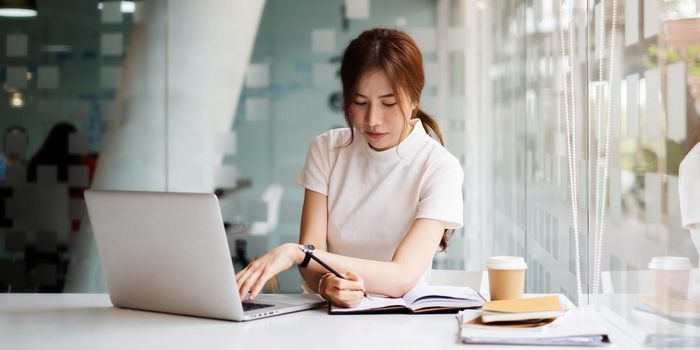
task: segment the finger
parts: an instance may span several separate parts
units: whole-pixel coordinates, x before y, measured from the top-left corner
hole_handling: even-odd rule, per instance
[[[268,279],[270,278],[269,273],[265,271],[263,271],[263,272],[251,289],[250,300],[254,299],[260,293]]]
[[[356,281],[346,280],[335,277],[331,280],[331,284],[335,287],[339,289],[361,290],[364,290],[364,284],[360,282]]]
[[[348,280],[355,281],[359,282],[364,283],[364,280],[358,275],[352,272],[347,272],[346,275],[348,279]]]
[[[239,284],[248,278],[248,276],[256,270],[258,265],[255,263],[251,263],[243,269],[237,276],[237,281]]]
[[[343,302],[349,305],[356,305],[361,301],[363,297],[363,293],[360,291],[340,290],[337,294],[339,299]]]
[[[243,273],[247,270],[249,265],[245,267],[240,270],[241,271],[236,272],[236,280],[242,276],[243,276]]]
[[[246,279],[240,286],[239,293],[242,300],[245,296],[251,289],[254,286],[258,279],[260,274],[259,271],[255,271],[247,278]]]
[[[331,280],[335,276],[331,274],[327,274],[322,277],[322,279],[320,289],[321,292],[320,295],[327,299],[331,297],[332,293],[338,290],[336,287],[335,288],[331,282]]]
[[[357,306],[361,303],[362,299],[357,299],[357,300],[349,302],[347,302],[349,308],[352,308]]]
[[[363,297],[363,293],[362,291],[352,290],[338,290],[337,293],[338,298],[339,298],[346,301],[360,299],[364,298]]]

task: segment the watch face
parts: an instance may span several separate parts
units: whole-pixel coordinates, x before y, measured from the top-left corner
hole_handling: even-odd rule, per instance
[[[307,250],[311,251],[315,250],[315,246],[311,244],[307,244],[306,246]]]

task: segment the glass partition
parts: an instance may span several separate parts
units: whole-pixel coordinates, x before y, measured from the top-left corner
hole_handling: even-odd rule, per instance
[[[0,17],[0,81],[3,87],[0,93],[0,127],[3,137],[0,167],[0,289],[4,292],[61,292],[68,283],[69,268],[82,258],[75,253],[75,244],[82,240],[88,225],[83,192],[95,182],[105,146],[105,130],[124,121],[124,84],[130,84],[126,58],[135,56],[146,45],[165,40],[165,21],[144,23],[144,15],[155,8],[130,1],[40,1],[36,17],[22,18]],[[157,86],[165,71],[156,68],[149,71],[154,86],[140,90],[149,94],[153,127],[161,130],[165,127],[163,90]],[[144,152],[150,155],[149,171],[152,177],[165,179],[165,143],[157,137]],[[151,37],[147,42],[134,40],[147,28]],[[163,190],[164,186],[146,186],[151,189]],[[134,104],[126,108],[139,108]]]
[[[690,155],[682,168],[679,164],[697,142],[698,114],[695,79],[700,42],[697,1],[613,0],[583,2],[579,1],[530,0],[501,2],[468,1],[466,15],[486,38],[476,40],[479,54],[468,57],[467,64],[479,67],[467,84],[477,93],[477,106],[465,117],[480,128],[479,141],[490,150],[469,149],[467,153],[477,159],[485,190],[491,198],[481,210],[488,219],[480,222],[481,232],[492,232],[489,254],[524,255],[528,263],[526,291],[563,293],[580,305],[602,306],[611,311],[609,318],[628,322],[621,327],[644,345],[670,346],[675,339],[687,345],[687,336],[699,334],[690,325],[698,320],[698,312],[698,250],[687,231],[695,226],[687,218],[697,207],[690,197],[698,185],[697,159]]]

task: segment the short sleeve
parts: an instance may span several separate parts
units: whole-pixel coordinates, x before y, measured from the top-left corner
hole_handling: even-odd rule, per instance
[[[416,218],[423,218],[444,221],[447,229],[456,229],[463,226],[463,208],[462,187],[464,175],[461,166],[455,157],[451,156],[436,165],[433,169],[426,172],[426,178],[421,189]]]
[[[678,188],[679,192],[682,223],[684,228],[688,229],[695,224],[700,224],[700,198],[700,152],[692,152],[696,150],[694,148],[685,158],[682,162],[679,169],[679,184]]]
[[[323,134],[316,137],[310,144],[304,166],[296,182],[304,188],[320,193],[327,196],[328,194],[328,187],[331,170],[331,151],[328,140],[329,134]]]

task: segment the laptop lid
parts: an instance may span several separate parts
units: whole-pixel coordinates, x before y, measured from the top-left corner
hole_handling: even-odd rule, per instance
[[[137,192],[87,190],[85,194],[88,210],[111,301],[115,306],[138,309],[242,321],[244,315],[236,284],[234,271],[217,199],[213,194]]]

